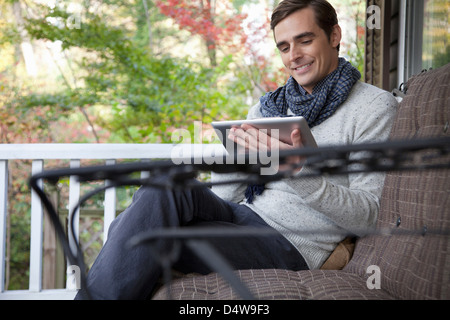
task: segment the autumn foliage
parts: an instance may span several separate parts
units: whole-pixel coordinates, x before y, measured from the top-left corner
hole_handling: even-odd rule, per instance
[[[246,66],[250,73],[256,74],[253,83],[255,87],[260,89],[261,93],[274,90],[288,78],[283,68],[271,69],[273,65],[273,54],[261,51],[259,46],[268,40],[270,33],[270,21],[268,12],[260,18],[259,24],[248,20],[248,14],[240,12],[231,7],[230,1],[222,1],[200,0],[195,1],[179,0],[159,0],[154,3],[163,15],[172,18],[181,30],[185,30],[203,39],[213,66],[216,66],[216,50],[220,50],[225,54],[233,54],[240,53],[244,56],[252,59],[252,64]]]
[[[216,8],[211,7],[211,1],[205,1],[201,0],[197,1],[170,0],[164,1],[159,1],[155,3],[161,13],[173,19],[178,24],[180,28],[188,31],[192,34],[201,36],[209,45],[208,49],[214,49],[220,45],[230,45],[236,37],[240,38],[240,43],[243,44],[246,40],[246,36],[241,30],[241,24],[248,16],[241,13],[230,15],[222,14],[218,14]],[[231,10],[228,2],[221,3],[223,13]]]

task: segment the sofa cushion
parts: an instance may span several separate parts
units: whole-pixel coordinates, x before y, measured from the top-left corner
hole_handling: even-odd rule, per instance
[[[237,270],[237,274],[256,298],[262,300],[303,299],[363,299],[367,300],[382,299],[393,299],[384,290],[369,290],[365,281],[356,275],[335,270],[290,271],[286,270],[268,269],[264,270],[255,269],[253,270]],[[220,275],[215,273],[204,276],[188,276],[175,280],[171,286],[171,298],[183,300],[232,300],[240,298],[236,293]],[[164,286],[152,298],[156,300],[168,298],[168,286]]]
[[[367,268],[371,265],[379,266],[381,273],[381,287],[396,298],[407,299],[450,299],[450,237],[438,233],[450,230],[450,170],[445,170],[392,172],[387,174],[381,200],[381,204],[377,228],[395,228],[406,233],[410,230],[419,232],[419,234],[411,234],[391,236],[369,236],[357,241],[353,258],[344,270],[365,277]],[[450,112],[450,64],[439,69],[426,72],[412,78],[407,85],[408,90],[406,96],[399,106],[396,120],[391,133],[391,140],[450,136],[448,128]]]
[[[377,227],[404,230],[424,230],[423,234],[414,234],[390,236],[372,235],[357,240],[353,257],[343,270],[315,270],[307,271],[267,270],[238,270],[237,274],[255,296],[260,299],[450,299],[450,237],[433,233],[437,230],[450,230],[450,170],[390,172],[386,175]],[[391,140],[435,137],[449,135],[450,95],[449,89],[450,79],[450,64],[442,68],[415,76],[408,83],[407,95],[400,105],[391,135]],[[218,274],[214,273],[206,276],[188,276],[174,281],[170,287],[173,299],[234,299],[239,298],[226,282]],[[367,283],[371,274],[369,266],[378,266],[380,273],[380,289],[370,289]],[[168,286],[164,286],[154,295],[153,299],[166,299]]]

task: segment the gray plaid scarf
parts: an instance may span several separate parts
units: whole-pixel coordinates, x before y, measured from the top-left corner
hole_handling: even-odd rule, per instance
[[[306,94],[305,90],[299,86],[291,76],[285,85],[272,92],[267,93],[260,99],[261,105],[261,112],[264,117],[268,117],[287,116],[287,110],[289,109],[297,116],[303,116],[307,121],[310,127],[318,125],[332,115],[335,111],[347,98],[353,86],[361,77],[361,73],[343,58],[339,58],[338,68],[328,75],[317,84],[314,88],[312,94]]]
[[[272,92],[265,94],[260,100],[261,107],[260,111],[264,117],[286,117],[289,108],[295,116],[303,116],[307,121],[310,127],[318,125],[332,115],[337,109],[347,98],[353,86],[361,77],[360,72],[347,61],[343,58],[339,58],[339,63],[337,69],[332,72],[319,82],[314,88],[312,94],[308,94],[291,76],[285,85]],[[249,185],[245,194],[248,203],[252,203],[254,196],[262,194],[264,190],[264,185]]]

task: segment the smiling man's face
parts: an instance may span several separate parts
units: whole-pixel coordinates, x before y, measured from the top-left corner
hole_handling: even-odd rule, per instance
[[[329,39],[324,30],[317,25],[314,10],[310,8],[306,8],[295,12],[288,16],[277,24],[274,29],[274,35],[277,46],[280,52],[283,63],[288,70],[290,74],[308,93],[312,93],[314,86],[321,80],[337,68],[338,64],[338,53],[337,48],[341,39],[341,30],[339,25],[333,26],[333,31]]]

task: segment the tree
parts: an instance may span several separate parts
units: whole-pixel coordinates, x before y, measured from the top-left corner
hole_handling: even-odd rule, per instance
[[[275,52],[261,52],[261,45],[271,40],[269,15],[270,9],[260,1],[230,1],[218,0],[214,1],[208,0],[191,1],[187,0],[157,0],[156,5],[163,14],[173,19],[180,29],[186,30],[192,35],[201,37],[208,54],[211,66],[216,66],[217,54],[219,50],[223,55],[232,55],[235,68],[230,70],[240,83],[246,83],[247,92],[255,92],[255,98],[268,91],[274,90],[285,82],[287,74],[283,68],[273,63],[276,59]],[[265,8],[258,21],[247,20],[248,14],[242,12],[244,4],[248,6],[254,4]]]
[[[348,33],[343,35],[341,43],[340,55],[345,57],[360,71],[362,76],[364,77],[364,49],[366,21],[366,0],[329,0],[336,9],[341,27],[347,26]]]
[[[147,28],[141,23],[143,15],[150,17],[144,13],[137,16],[132,24],[110,23],[112,10],[93,10],[89,7],[84,7],[80,13],[80,24],[74,28],[69,22],[73,14],[63,5],[51,7],[37,4],[33,9],[37,17],[25,19],[24,28],[32,39],[42,41],[59,42],[63,53],[71,57],[69,77],[61,70],[63,85],[55,92],[25,92],[18,90],[17,95],[7,103],[8,108],[19,108],[27,111],[45,108],[61,115],[68,115],[80,112],[91,126],[95,135],[98,127],[111,131],[110,140],[128,142],[170,142],[170,131],[176,126],[190,127],[195,119],[210,122],[220,111],[241,117],[245,106],[245,88],[233,85],[229,86],[229,81],[219,81],[228,71],[229,65],[232,61],[229,55],[216,59],[214,69],[186,58],[176,58],[168,53],[156,53],[147,46],[142,46]],[[120,6],[121,10],[117,10],[124,18],[114,12],[114,20],[129,20],[129,12],[135,10],[142,5],[141,1],[133,2],[134,7],[124,6],[118,1],[111,1],[111,5]],[[96,134],[96,142],[105,141]],[[224,39],[226,34],[222,34],[218,39]],[[156,27],[153,36],[158,35]]]
[[[226,46],[230,48],[237,45],[234,40],[235,38],[239,44],[244,44],[246,39],[246,35],[239,31],[241,23],[247,16],[246,14],[238,13],[229,6],[229,2],[214,0],[200,0],[196,1],[176,0],[169,0],[165,1],[157,0],[156,4],[162,14],[174,19],[181,29],[188,30],[191,34],[200,36],[203,40],[212,67],[217,66],[217,55],[216,50],[218,46]],[[220,12],[218,6],[222,6]],[[227,11],[234,14],[226,14]]]

